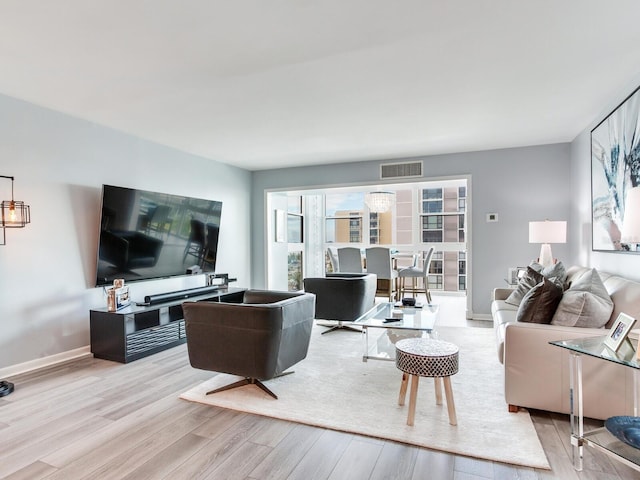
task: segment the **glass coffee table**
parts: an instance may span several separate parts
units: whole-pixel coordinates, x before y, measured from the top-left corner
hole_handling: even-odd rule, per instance
[[[389,361],[395,361],[395,343],[403,338],[422,337],[429,338],[435,334],[434,327],[436,322],[439,306],[434,304],[425,305],[421,308],[405,307],[395,307],[393,303],[381,303],[352,323],[356,326],[360,326],[363,331],[364,346],[363,363],[370,359]],[[396,321],[387,321],[391,318],[393,309],[402,310],[403,318]],[[386,330],[376,338],[371,334],[373,341],[370,345],[369,330],[373,328]]]

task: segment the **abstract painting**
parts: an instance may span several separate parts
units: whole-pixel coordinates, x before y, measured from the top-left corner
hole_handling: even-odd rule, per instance
[[[591,131],[592,191],[592,249],[599,251],[631,252],[630,245],[620,242],[620,236],[625,210],[625,200],[627,191],[631,188],[640,185],[640,125],[639,121],[640,105],[640,87],[628,97],[607,117]]]

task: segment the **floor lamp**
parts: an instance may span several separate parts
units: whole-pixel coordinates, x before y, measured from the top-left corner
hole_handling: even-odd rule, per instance
[[[551,249],[551,243],[566,243],[566,221],[552,221],[547,220],[543,221],[535,221],[529,222],[529,243],[538,243],[542,244],[538,261],[543,267],[548,267],[554,264],[554,261]]]
[[[0,228],[2,231],[2,241],[0,245],[6,245],[6,229],[13,228],[23,228],[26,224],[30,223],[30,207],[23,202],[14,200],[14,177],[10,176],[0,175],[0,178],[6,179],[11,181],[11,200],[5,200],[0,203]],[[0,398],[8,395],[14,391],[14,384],[5,380],[0,380]]]

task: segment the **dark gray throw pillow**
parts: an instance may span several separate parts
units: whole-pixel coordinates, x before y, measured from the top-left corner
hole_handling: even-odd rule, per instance
[[[533,288],[543,280],[543,275],[535,270],[530,266],[528,266],[526,271],[520,280],[517,286],[504,302],[518,307],[525,295]]]
[[[527,293],[522,300],[518,309],[516,320],[522,322],[549,324],[551,321],[562,297],[563,291],[562,287],[550,279],[543,278],[543,281],[538,284]]]

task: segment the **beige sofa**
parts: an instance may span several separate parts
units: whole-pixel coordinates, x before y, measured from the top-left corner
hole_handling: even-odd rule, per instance
[[[570,413],[569,388],[569,351],[549,344],[550,341],[592,336],[603,336],[621,311],[640,321],[640,283],[598,271],[599,275],[614,303],[614,309],[605,329],[570,327],[546,324],[516,322],[517,308],[504,302],[512,290],[497,288],[493,292],[492,311],[499,359],[504,365],[505,400],[511,411],[517,411],[518,406],[562,413]],[[633,415],[633,380],[632,369],[583,355],[583,371],[584,409],[585,416],[600,419],[616,415]],[[574,265],[567,272],[567,283],[591,269]]]

